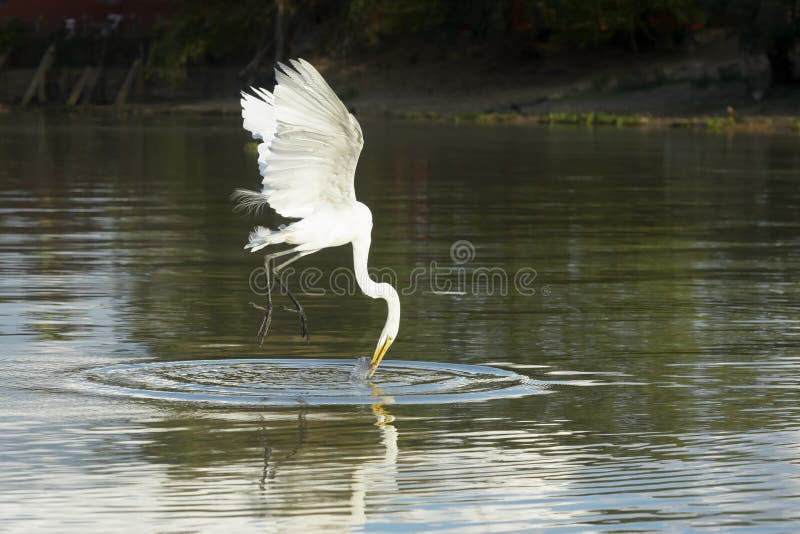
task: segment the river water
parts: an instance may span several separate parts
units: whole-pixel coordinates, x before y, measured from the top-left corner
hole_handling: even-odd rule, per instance
[[[800,143],[796,137],[606,128],[437,125],[363,120],[366,143],[356,179],[357,196],[373,209],[372,264],[400,288],[403,311],[400,335],[371,383],[348,378],[357,358],[371,355],[385,318],[385,305],[353,291],[348,246],[299,260],[289,282],[308,313],[311,341],[301,340],[297,315],[278,309],[263,347],[255,337],[262,317],[249,303],[264,301],[253,272],[261,260],[241,249],[253,224],[279,225],[274,213],[255,218],[233,214],[228,196],[235,187],[256,186],[259,178],[249,139],[235,117],[120,116],[10,113],[0,119],[0,531],[186,531],[330,529],[334,530],[498,532],[543,529],[562,531],[796,531],[800,526]]]

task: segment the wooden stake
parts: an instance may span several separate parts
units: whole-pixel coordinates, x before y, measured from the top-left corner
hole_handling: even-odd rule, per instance
[[[87,82],[91,76],[92,68],[88,65],[83,71],[74,86],[66,102],[68,106],[75,106],[79,101]]]
[[[133,63],[127,74],[127,75],[115,99],[115,105],[125,105],[130,89],[138,75],[142,62],[141,58],[137,58]]]
[[[26,92],[21,103],[23,107],[28,105],[33,98],[34,94],[37,93],[39,102],[41,103],[46,101],[46,74],[48,70],[52,65],[55,59],[55,45],[50,45],[45,52]]]

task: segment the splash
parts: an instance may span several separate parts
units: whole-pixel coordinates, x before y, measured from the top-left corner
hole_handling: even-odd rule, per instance
[[[370,358],[366,357],[359,357],[356,361],[350,373],[349,380],[351,382],[363,383],[367,381],[370,369]]]

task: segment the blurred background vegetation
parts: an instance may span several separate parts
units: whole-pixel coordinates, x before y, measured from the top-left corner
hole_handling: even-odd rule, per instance
[[[16,66],[34,66],[48,44],[57,39],[60,64],[79,66],[91,62],[123,66],[139,55],[144,55],[149,75],[180,81],[192,65],[241,67],[243,76],[251,78],[257,71],[269,72],[275,60],[293,56],[345,57],[374,52],[408,41],[423,42],[444,51],[469,56],[527,61],[548,54],[563,52],[632,54],[640,57],[647,54],[691,55],[697,34],[715,29],[738,41],[744,51],[763,53],[769,60],[773,84],[794,84],[800,82],[800,0],[342,0],[174,0],[170,5],[170,16],[145,32],[135,32],[68,35],[63,29],[54,35],[36,34],[19,21],[0,17],[0,54],[13,49]]]
[[[233,3],[222,0],[184,0],[173,21],[157,35],[150,50],[149,65],[167,75],[180,76],[187,63],[263,65],[271,66],[273,59],[306,54],[344,56],[390,45],[398,40],[421,39],[445,49],[455,49],[465,54],[494,55],[523,59],[534,58],[548,50],[611,50],[621,53],[691,53],[696,32],[716,28],[735,36],[746,50],[767,54],[775,83],[794,83],[800,79],[798,56],[800,45],[800,0],[402,0],[243,0]]]

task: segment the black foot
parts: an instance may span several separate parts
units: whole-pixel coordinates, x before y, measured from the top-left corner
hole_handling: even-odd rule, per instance
[[[280,307],[287,311],[298,314],[300,320],[301,336],[306,339],[306,344],[310,344],[310,333],[308,327],[308,320],[303,308],[293,294],[290,292],[287,284],[276,271],[272,270],[270,266],[270,259],[265,259],[265,272],[267,276],[267,301],[266,306],[261,306],[251,302],[250,304],[255,308],[264,312],[264,317],[258,331],[259,345],[262,346],[269,330],[272,318],[272,313],[273,309],[271,291],[271,280],[276,280],[279,284],[282,290],[289,298],[294,306],[294,308],[283,306]]]
[[[298,314],[300,319],[301,332],[300,336],[306,339],[306,344],[310,344],[310,333],[308,329],[308,320],[303,308],[295,299],[296,308],[290,308],[285,306],[281,306],[283,310]]]
[[[257,336],[259,339],[259,346],[263,346],[264,341],[268,333],[272,318],[272,312],[273,308],[271,302],[267,304],[266,307],[258,305],[250,301],[251,306],[265,313],[264,317],[258,331]]]
[[[282,290],[289,298],[294,306],[293,308],[282,306],[282,309],[298,314],[300,319],[301,333],[300,335],[306,339],[306,344],[310,344],[310,333],[308,327],[308,320],[303,308],[299,302],[289,289],[288,285],[278,273],[273,271],[273,275],[280,285]]]

